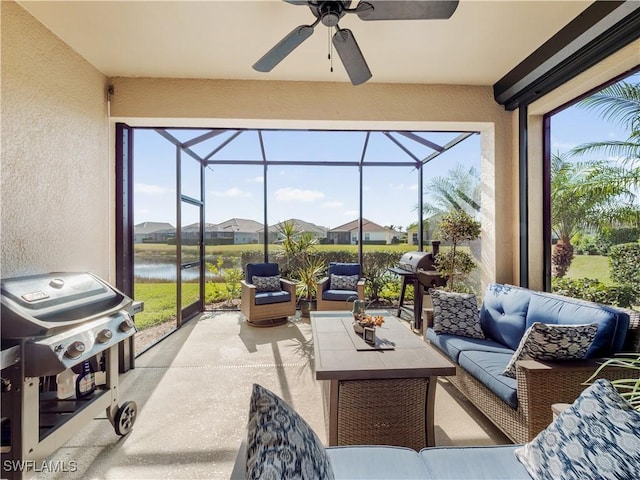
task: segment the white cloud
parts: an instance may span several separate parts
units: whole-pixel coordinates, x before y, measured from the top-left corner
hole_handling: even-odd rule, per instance
[[[213,191],[212,194],[217,197],[238,198],[245,198],[253,196],[251,193],[242,190],[236,187],[233,187],[223,191]]]
[[[275,199],[282,202],[299,201],[310,202],[314,201],[319,200],[325,197],[324,193],[314,190],[306,190],[288,187],[278,189],[275,191]]]
[[[418,187],[418,185],[414,184],[413,184],[409,186],[408,189],[409,190],[413,191],[417,191]]]
[[[338,201],[326,201],[328,202],[324,202],[323,205],[324,207],[333,208],[339,208],[343,206],[344,206],[344,202]]]
[[[390,182],[389,187],[392,190],[399,191],[404,189],[405,188],[404,184],[400,183],[401,184],[395,184],[391,183]]]
[[[163,195],[172,191],[167,188],[157,185],[148,184],[140,183],[134,183],[134,192],[137,194],[160,195]]]
[[[552,153],[555,153],[559,151],[567,151],[572,149],[578,144],[574,143],[560,142],[555,141],[557,142],[552,142],[551,149]]]
[[[257,177],[247,178],[247,182],[256,183],[260,183],[260,184],[264,183],[264,176],[255,176]]]
[[[346,216],[350,216],[348,217],[357,216],[359,213],[359,211],[355,210],[348,210],[343,213],[345,217]]]

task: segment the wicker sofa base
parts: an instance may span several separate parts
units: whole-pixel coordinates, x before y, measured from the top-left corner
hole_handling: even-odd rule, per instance
[[[545,362],[531,360],[525,360],[517,363],[516,371],[517,385],[518,409],[512,408],[463,368],[456,366],[456,377],[446,377],[453,385],[513,442],[519,444],[529,442],[550,424],[553,418],[551,406],[555,403],[572,403],[586,387],[584,383],[599,366],[598,360],[584,361]],[[629,377],[629,371],[621,368],[606,368],[599,377],[611,380]]]

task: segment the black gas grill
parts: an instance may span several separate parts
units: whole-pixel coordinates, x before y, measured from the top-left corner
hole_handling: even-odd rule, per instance
[[[18,465],[17,461],[42,461],[103,410],[120,436],[129,432],[135,420],[137,408],[134,402],[126,402],[120,407],[117,402],[118,366],[118,345],[136,332],[130,313],[134,309],[132,300],[93,274],[87,273],[53,273],[40,275],[3,279],[1,285],[2,324],[1,335],[3,352],[15,352],[2,366],[2,437],[3,478],[20,478],[27,473],[20,469],[5,470],[4,466]],[[82,398],[58,399],[55,376],[71,368],[78,374],[78,368],[87,361],[104,382],[98,382],[95,392]],[[137,303],[136,312],[142,308]]]
[[[434,264],[434,258],[439,251],[439,241],[432,241],[432,252],[408,252],[402,255],[397,266],[389,269],[391,272],[400,276],[402,281],[401,291],[399,301],[397,316],[401,317],[403,313],[407,313],[411,315],[413,322],[413,327],[419,331],[422,327],[422,302],[425,289],[438,286],[444,286],[446,283],[446,279],[442,278],[435,269]],[[406,288],[409,284],[413,287],[414,297],[414,302],[412,308],[404,306]]]

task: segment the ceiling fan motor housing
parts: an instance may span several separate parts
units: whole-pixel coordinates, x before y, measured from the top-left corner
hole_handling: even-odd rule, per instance
[[[339,21],[345,14],[346,2],[340,1],[321,1],[317,7],[317,14],[314,12],[320,20],[322,24],[328,27],[336,27]]]

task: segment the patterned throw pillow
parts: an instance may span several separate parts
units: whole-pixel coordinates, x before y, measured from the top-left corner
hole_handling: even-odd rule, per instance
[[[458,335],[467,337],[484,339],[485,337],[480,325],[479,314],[476,298],[474,294],[451,292],[435,289],[429,289],[429,293],[432,299],[433,307],[433,329],[436,334],[447,334]]]
[[[514,450],[516,456],[534,480],[575,480],[592,479],[607,480],[636,479],[640,478],[640,413],[632,408],[620,395],[608,380],[600,379],[584,391],[572,405],[561,413],[552,424],[535,437],[532,441]]]
[[[528,358],[539,360],[557,360],[582,359],[593,342],[598,328],[598,324],[570,325],[547,324],[535,321],[524,334],[517,349],[508,364],[503,374],[512,378],[516,378],[516,361]]]
[[[359,279],[359,275],[341,275],[331,274],[330,281],[330,290],[350,290],[355,291],[357,288],[357,283]]]
[[[246,479],[271,479],[278,480],[288,478],[311,479],[334,479],[333,470],[323,445],[313,430],[286,402],[264,387],[254,384],[250,403],[247,443]]]
[[[279,275],[275,276],[268,276],[264,277],[258,276],[252,276],[252,284],[255,285],[257,292],[264,292],[279,291],[281,290],[280,277]]]

